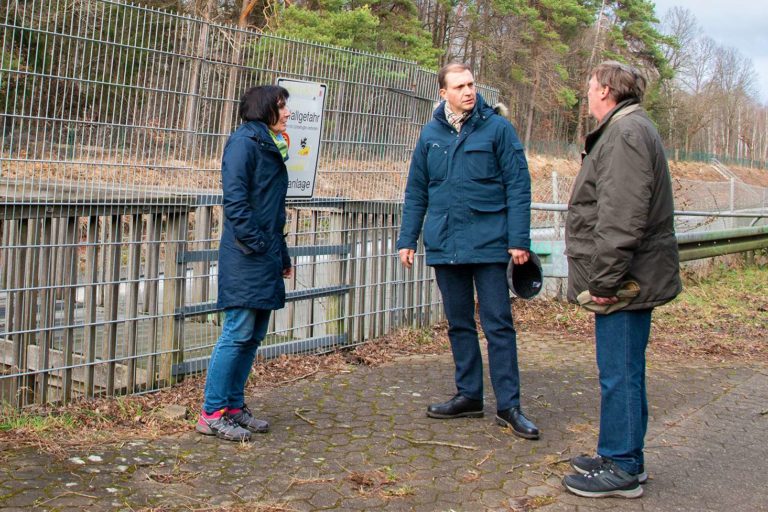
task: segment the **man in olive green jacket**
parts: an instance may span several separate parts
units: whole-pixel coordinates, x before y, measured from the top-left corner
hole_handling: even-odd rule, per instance
[[[643,447],[648,418],[645,384],[645,351],[649,336],[653,308],[672,300],[681,290],[677,243],[674,231],[673,195],[667,162],[660,136],[641,106],[646,81],[635,68],[609,60],[597,66],[590,77],[588,95],[590,112],[600,124],[587,136],[581,169],[571,195],[566,226],[566,253],[569,265],[568,299],[574,301],[582,292],[593,311],[599,311],[595,319],[596,347],[601,393],[600,430],[596,457],[577,456],[570,463],[579,474],[566,476],[563,482],[568,490],[586,497],[618,496],[639,498],[643,491],[639,484],[647,478],[644,468]],[[620,297],[628,282],[640,287],[636,297],[618,311]]]

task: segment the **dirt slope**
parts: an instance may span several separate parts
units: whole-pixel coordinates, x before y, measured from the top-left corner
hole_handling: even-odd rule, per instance
[[[545,179],[551,176],[552,171],[556,171],[560,176],[574,176],[579,173],[580,163],[577,159],[569,159],[529,153],[528,158],[530,171],[533,179]],[[727,180],[706,162],[670,161],[670,168],[673,178],[681,179],[718,182]],[[745,183],[753,186],[768,187],[768,170],[762,169],[739,167],[728,167]]]

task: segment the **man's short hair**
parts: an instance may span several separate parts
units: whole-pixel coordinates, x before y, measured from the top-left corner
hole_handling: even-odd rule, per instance
[[[272,85],[263,85],[249,88],[242,96],[240,100],[239,111],[240,118],[244,121],[260,121],[269,126],[276,125],[280,118],[280,109],[285,103],[289,96],[289,92],[283,87]]]
[[[637,68],[617,61],[604,61],[595,67],[590,76],[594,76],[599,85],[609,87],[610,91],[610,96],[618,103],[628,99],[635,99],[639,102],[642,102],[646,86],[646,80]]]
[[[439,89],[445,89],[446,83],[445,78],[448,73],[468,71],[472,71],[471,67],[464,63],[457,62],[453,62],[446,65],[441,68],[438,73],[437,77],[438,81]]]

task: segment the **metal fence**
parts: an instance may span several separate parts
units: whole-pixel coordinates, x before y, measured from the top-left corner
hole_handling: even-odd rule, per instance
[[[324,350],[363,342],[402,326],[428,325],[443,314],[431,270],[424,265],[421,249],[414,268],[406,272],[397,262],[395,243],[410,151],[437,98],[436,76],[411,62],[286,39],[109,0],[11,1],[0,4],[0,341],[0,401],[17,406],[70,400],[76,397],[148,392],[171,384],[182,375],[202,370],[220,331],[220,314],[215,307],[217,279],[216,253],[221,229],[220,153],[236,122],[237,97],[249,86],[286,77],[322,82],[328,85],[316,198],[289,203],[288,243],[297,271],[288,284],[288,306],[274,315],[261,355]],[[572,181],[555,177],[534,183],[534,198],[540,202],[565,201]],[[533,224],[540,238],[558,239],[562,220],[560,211],[536,213]],[[490,102],[496,101],[496,90],[480,88]]]
[[[768,207],[768,188],[750,185],[733,178],[715,182],[672,178],[676,209],[680,211],[721,212],[744,212],[764,210]],[[555,204],[567,202],[576,177],[560,175],[552,171],[550,179],[542,179],[533,181],[533,198],[534,202]],[[676,229],[678,233],[735,227],[748,222],[733,220],[738,217],[718,216],[699,216],[689,217],[680,214],[676,219]],[[535,239],[562,239],[564,221],[563,214],[544,210],[533,210],[532,217]],[[559,225],[559,230],[547,229]]]
[[[261,354],[321,350],[363,342],[403,325],[425,325],[441,314],[432,274],[422,261],[407,273],[396,264],[394,241],[411,146],[436,101],[436,76],[411,62],[286,39],[109,0],[4,2],[0,7],[0,116],[0,371],[0,400],[19,406],[105,394],[145,392],[169,385],[182,374],[202,369],[220,331],[220,316],[216,309],[216,254],[221,224],[219,170],[221,149],[236,123],[237,97],[249,86],[288,76],[328,84],[316,199],[290,202],[288,241],[297,269],[288,286],[288,307],[276,313]],[[496,90],[482,89],[489,101],[496,100]]]
[[[686,151],[681,149],[666,148],[666,155],[670,160],[694,162],[708,162],[715,159],[729,166],[757,169],[768,169],[768,161],[758,158],[733,158],[713,153],[705,152]],[[568,142],[560,140],[548,140],[546,141],[529,141],[527,148],[528,150],[540,153],[568,158],[578,158],[582,148],[572,142]]]

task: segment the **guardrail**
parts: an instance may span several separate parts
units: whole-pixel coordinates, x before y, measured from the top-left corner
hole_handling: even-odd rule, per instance
[[[768,248],[768,225],[760,226],[755,225],[761,220],[768,218],[768,210],[724,212],[690,211],[677,211],[674,215],[680,217],[699,217],[753,219],[749,227],[679,233],[677,235],[681,262],[763,249]],[[567,262],[564,254],[565,244],[564,240],[533,240],[532,248],[542,260],[542,269],[545,277],[567,278]],[[532,210],[556,212],[567,212],[567,204],[533,203]]]
[[[724,230],[677,234],[680,257],[680,261],[687,261],[724,255],[768,248],[768,225]]]

